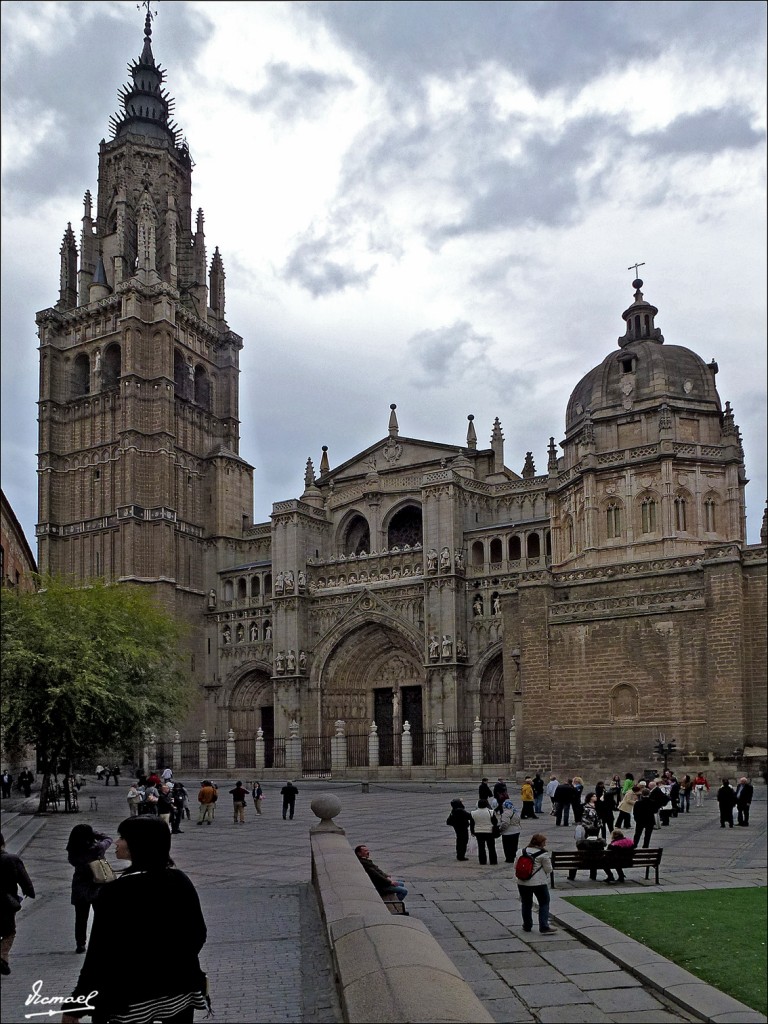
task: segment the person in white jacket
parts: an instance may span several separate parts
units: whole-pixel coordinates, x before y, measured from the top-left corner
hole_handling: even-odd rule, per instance
[[[482,866],[489,862],[492,866],[498,863],[495,837],[493,833],[497,822],[496,814],[491,810],[487,799],[480,798],[476,809],[471,812],[474,825],[474,834],[477,841],[479,862]]]

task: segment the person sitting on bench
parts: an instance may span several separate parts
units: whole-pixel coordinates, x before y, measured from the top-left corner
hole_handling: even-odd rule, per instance
[[[402,880],[394,879],[371,861],[369,849],[363,844],[356,847],[355,852],[361,864],[379,893],[383,896],[392,893],[396,894],[399,900],[403,901],[408,892]]]

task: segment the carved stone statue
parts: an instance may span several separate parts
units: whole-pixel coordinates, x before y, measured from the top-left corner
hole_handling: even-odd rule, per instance
[[[440,646],[436,636],[432,635],[429,640],[429,655],[430,659],[437,660],[440,654]]]
[[[285,670],[285,657],[284,652],[281,651],[276,654],[275,660],[275,669],[277,674],[283,674]]]
[[[217,597],[215,589],[211,589],[208,594],[208,606],[209,610],[215,609],[217,601]]]
[[[481,594],[477,594],[473,601],[473,614],[475,617],[482,616],[483,612],[483,599]]]
[[[302,650],[299,653],[298,663],[299,669],[302,672],[306,671],[307,667],[307,656],[306,651]]]
[[[427,553],[427,572],[433,572],[437,571],[437,567],[438,557],[436,549],[430,549]]]
[[[288,591],[288,590],[293,591],[295,586],[294,576],[293,572],[289,570],[285,574],[285,590]]]
[[[494,594],[492,600],[492,614],[496,615],[500,614],[500,598],[498,594]]]
[[[284,573],[280,571],[277,576],[275,582],[275,593],[283,593],[284,589],[284,585],[285,579]]]
[[[452,639],[450,634],[444,634],[442,640],[442,653],[443,659],[450,659],[452,655]]]
[[[445,546],[441,549],[440,558],[440,565],[441,569],[445,570],[449,570],[451,563],[450,552],[449,547]]]
[[[258,640],[258,627],[256,621],[251,621],[249,629],[249,636],[250,642],[254,642]]]
[[[460,571],[464,571],[464,560],[463,551],[460,549],[455,552],[454,556],[454,560],[455,568]]]
[[[467,646],[465,642],[461,639],[457,639],[456,646],[457,658],[461,660],[466,660],[468,653]]]
[[[291,673],[295,672],[296,668],[296,658],[295,651],[291,649],[287,652],[286,663],[287,671]]]
[[[302,569],[298,573],[298,589],[301,591],[305,590],[307,581],[306,574]]]
[[[264,637],[265,640],[270,641],[272,640],[272,627],[268,620],[265,624]]]
[[[225,625],[223,630],[222,637],[224,645],[231,643],[231,629],[229,625]]]
[[[243,624],[239,623],[236,628],[236,639],[237,643],[242,643],[245,638],[245,632]]]

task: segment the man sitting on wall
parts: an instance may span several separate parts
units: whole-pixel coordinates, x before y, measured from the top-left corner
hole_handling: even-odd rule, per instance
[[[364,845],[358,845],[355,849],[355,853],[364,869],[373,883],[378,892],[383,895],[394,892],[402,902],[408,893],[402,880],[393,879],[371,861],[369,849]]]

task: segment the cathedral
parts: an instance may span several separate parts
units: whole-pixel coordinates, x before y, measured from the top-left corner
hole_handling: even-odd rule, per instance
[[[565,409],[565,436],[549,439],[546,471],[538,473],[530,452],[508,468],[502,424],[487,424],[491,446],[483,448],[470,415],[463,446],[401,436],[395,405],[382,409],[382,438],[340,466],[307,463],[303,494],[274,503],[269,523],[253,522],[253,468],[239,455],[239,355],[245,341],[227,323],[223,256],[206,251],[204,212],[192,208],[192,160],[153,52],[148,15],[143,46],[99,152],[97,195],[86,192],[79,239],[68,225],[61,244],[59,301],[36,315],[40,344],[38,545],[42,572],[141,584],[190,627],[183,665],[197,692],[194,711],[172,737],[155,737],[157,759],[174,757],[188,767],[331,769],[331,741],[345,739],[338,770],[426,773],[464,765],[504,765],[509,772],[580,765],[632,767],[648,762],[659,736],[673,739],[686,764],[766,758],[766,529],[758,546],[746,544],[744,451],[731,407],[717,394],[718,365],[679,345],[666,343],[638,278],[618,342],[575,386]],[[202,737],[210,753],[194,761]]]

